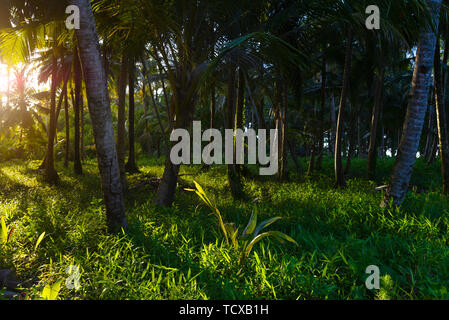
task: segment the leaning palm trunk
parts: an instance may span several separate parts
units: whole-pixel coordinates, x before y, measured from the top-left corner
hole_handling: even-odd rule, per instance
[[[335,187],[345,187],[345,181],[344,174],[342,166],[342,154],[343,132],[343,125],[344,121],[343,117],[347,102],[347,98],[349,89],[349,81],[351,72],[352,52],[352,48],[353,32],[350,26],[348,31],[347,42],[347,47],[346,52],[344,72],[343,81],[343,85],[338,115],[335,146],[334,164],[335,174]]]
[[[438,135],[440,148],[441,166],[443,182],[443,194],[449,194],[449,149],[447,133],[446,111],[445,106],[442,82],[441,70],[440,51],[439,36],[437,40],[435,52],[434,71],[435,95],[437,121]]]
[[[408,188],[419,145],[428,103],[428,92],[434,57],[436,41],[436,36],[431,27],[427,25],[426,29],[420,32],[412,83],[412,87],[400,144],[394,168],[386,194],[381,206],[388,206],[391,200],[394,206],[399,205],[403,202]],[[438,30],[439,14],[442,0],[426,0],[429,6],[436,26],[434,30]]]
[[[99,47],[99,40],[91,5],[89,0],[71,0],[70,3],[79,7],[81,20],[80,29],[76,30],[76,34],[78,42],[79,54],[84,72],[89,110],[91,115],[93,129],[95,141],[104,202],[106,207],[106,211],[108,227],[111,232],[115,232],[126,226],[127,221],[125,213],[122,188],[116,150],[110,105],[105,74]]]

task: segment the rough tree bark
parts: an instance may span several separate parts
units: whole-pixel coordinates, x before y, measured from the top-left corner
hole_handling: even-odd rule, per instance
[[[123,199],[123,194],[118,164],[110,104],[107,88],[106,78],[100,52],[99,39],[93,14],[91,5],[89,0],[70,0],[70,4],[80,7],[80,29],[76,30],[76,34],[78,42],[79,54],[84,72],[89,110],[91,117],[96,146],[97,156],[104,202],[106,209],[107,221],[108,227],[111,232],[116,232],[125,227],[127,223]]]
[[[436,44],[436,36],[430,25],[420,32],[412,81],[412,86],[400,144],[397,157],[386,193],[381,205],[383,207],[388,206],[392,200],[394,206],[400,205],[404,200],[409,184],[419,145],[428,103],[428,94]],[[439,13],[442,0],[427,0],[435,25],[435,30],[438,30],[439,18]]]

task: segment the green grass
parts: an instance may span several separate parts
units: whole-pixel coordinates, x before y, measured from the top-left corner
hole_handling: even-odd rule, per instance
[[[298,242],[299,246],[268,239],[256,245],[239,274],[238,253],[226,245],[215,217],[194,193],[178,189],[174,206],[170,209],[154,206],[155,189],[150,186],[134,190],[126,200],[129,226],[121,235],[107,235],[95,160],[84,165],[85,176],[77,177],[69,170],[58,167],[61,179],[60,186],[51,187],[45,184],[34,170],[39,162],[5,162],[0,165],[0,216],[5,218],[7,225],[15,228],[9,242],[0,247],[0,269],[11,268],[23,279],[33,279],[35,285],[26,291],[31,298],[37,298],[44,286],[63,280],[59,297],[63,299],[449,299],[449,200],[438,193],[441,183],[438,163],[428,166],[418,160],[412,182],[413,187],[400,210],[383,210],[378,207],[383,193],[373,190],[377,185],[385,183],[393,165],[392,159],[379,160],[377,184],[364,181],[366,163],[363,159],[354,159],[347,189],[337,190],[332,188],[332,167],[330,159],[325,161],[322,173],[306,178],[292,172],[290,182],[280,183],[271,178],[248,178],[244,180],[245,201],[233,201],[226,185],[225,167],[214,167],[203,173],[199,167],[181,167],[183,183],[191,186],[193,178],[199,182],[221,211],[225,222],[234,222],[242,231],[248,221],[254,206],[253,200],[257,198],[259,221],[279,215],[283,218],[271,229],[283,232]],[[128,177],[131,187],[144,178],[162,176],[163,160],[140,159],[142,173]],[[379,265],[382,276],[381,290],[367,290],[365,286],[365,268],[370,265]],[[81,269],[80,290],[70,290],[65,285],[68,265],[77,265]],[[34,252],[36,242],[41,232],[46,232],[45,238]]]

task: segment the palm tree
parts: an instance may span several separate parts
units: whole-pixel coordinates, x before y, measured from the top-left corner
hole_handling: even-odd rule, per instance
[[[449,146],[447,132],[447,120],[445,104],[443,90],[443,81],[441,73],[440,42],[440,38],[438,35],[436,43],[434,66],[434,78],[435,96],[437,119],[437,125],[440,150],[441,166],[443,182],[443,186],[442,191],[445,195],[449,194]],[[445,45],[447,48],[448,42],[446,41]]]
[[[106,208],[108,226],[110,231],[115,232],[126,226],[127,222],[123,199],[123,193],[117,157],[109,98],[104,68],[99,45],[99,38],[96,29],[95,21],[91,5],[89,0],[69,0],[70,4],[78,6],[80,10],[81,21],[80,28],[75,31],[78,42],[79,55],[82,65],[86,88],[89,109],[91,116],[96,146],[98,165],[100,173],[103,197]]]
[[[420,139],[428,103],[428,92],[433,64],[436,44],[436,34],[434,30],[438,30],[439,16],[442,0],[427,0],[427,4],[433,21],[433,27],[430,23],[419,33],[419,40],[417,50],[410,97],[400,143],[396,160],[387,190],[381,206],[389,206],[391,199],[394,205],[400,205],[405,198],[419,146]]]
[[[75,174],[82,175],[82,167],[80,153],[80,113],[81,105],[82,79],[82,72],[80,59],[79,55],[79,51],[77,47],[75,47],[73,59],[74,80],[74,84],[75,98],[73,107],[74,111],[74,132],[74,170]]]

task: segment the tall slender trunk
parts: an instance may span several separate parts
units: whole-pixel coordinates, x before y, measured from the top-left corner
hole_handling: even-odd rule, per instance
[[[135,64],[133,59],[130,59],[129,68],[129,101],[128,112],[129,110],[128,119],[128,124],[129,152],[128,161],[126,165],[126,171],[134,173],[139,172],[136,162],[135,153],[135,132],[134,128],[135,120],[135,100],[134,96],[135,92]]]
[[[82,163],[85,159],[85,147],[84,143],[85,133],[85,122],[84,107],[84,103],[83,94],[81,94],[80,109],[80,156]]]
[[[75,92],[74,115],[74,170],[75,174],[82,175],[82,168],[80,156],[80,106],[81,102],[82,80],[82,72],[80,58],[78,52],[78,48],[76,48],[74,54],[74,72]]]
[[[244,102],[245,97],[244,93],[245,81],[243,71],[239,67],[238,72],[237,96],[235,114],[235,119],[234,130],[243,129],[243,122]],[[245,171],[244,169],[244,165],[236,164],[235,167],[239,174],[241,174]],[[244,154],[244,145],[242,145],[242,150],[238,151]],[[238,154],[237,153],[237,149],[234,150],[234,155]],[[234,140],[234,146],[236,149],[236,144]]]
[[[76,30],[76,34],[79,48],[79,55],[81,59],[84,72],[89,110],[91,115],[92,123],[96,146],[97,156],[102,188],[104,203],[106,207],[107,223],[110,231],[116,232],[125,227],[127,223],[124,205],[122,188],[116,150],[110,105],[105,73],[102,62],[99,46],[99,39],[92,10],[91,5],[89,0],[70,0],[70,4],[77,5],[80,10],[81,23],[80,24],[80,29]]]
[[[120,73],[118,80],[118,105],[117,128],[117,135],[116,144],[118,160],[119,167],[120,171],[120,175],[124,191],[127,190],[127,184],[125,164],[125,117],[126,101],[127,69],[127,59],[125,51],[123,51],[122,56],[121,66]]]
[[[216,96],[216,90],[215,85],[213,85],[211,91],[211,95],[210,114],[210,127],[212,130],[215,126],[215,121],[216,103],[216,99],[215,94]]]
[[[324,150],[324,134],[325,126],[324,119],[326,103],[326,80],[327,66],[325,54],[323,50],[322,66],[321,75],[322,73],[321,80],[321,105],[319,115],[320,125],[318,150],[318,156],[316,164],[316,169],[321,170],[322,165],[322,161]]]
[[[343,80],[343,86],[342,90],[339,110],[338,115],[336,135],[335,155],[334,159],[335,179],[335,187],[343,187],[346,185],[342,165],[342,145],[343,141],[344,121],[344,114],[346,107],[348,95],[351,70],[352,56],[352,49],[353,31],[351,27],[349,27],[347,38],[347,46],[346,51],[344,71]]]
[[[412,83],[412,87],[409,100],[400,146],[388,188],[381,206],[388,206],[392,199],[394,205],[400,205],[403,201],[408,188],[419,145],[428,102],[428,94],[436,44],[436,36],[431,27],[427,25],[424,30],[420,32]],[[427,0],[433,18],[435,22],[436,30],[438,30],[439,18],[439,13],[442,0]]]
[[[288,88],[287,84],[285,80],[280,83],[282,83],[282,103],[283,109],[281,115],[281,125],[282,123],[280,134],[281,140],[279,145],[280,149],[280,153],[279,166],[278,165],[279,171],[279,179],[284,181],[287,177],[287,129],[288,129],[287,125],[288,113],[287,115],[288,109]]]
[[[436,43],[434,66],[435,99],[436,103],[437,124],[440,149],[441,166],[443,183],[442,184],[442,191],[445,195],[449,194],[449,149],[447,131],[447,120],[444,97],[441,73],[440,48],[440,40],[438,35]],[[447,46],[447,40],[445,45]]]
[[[336,128],[336,113],[335,102],[335,98],[333,93],[331,93],[330,96],[330,118],[331,128],[330,133],[329,152],[332,154],[336,153],[335,152],[335,148]]]
[[[376,166],[378,141],[377,137],[379,117],[381,108],[383,83],[385,70],[385,68],[382,61],[379,72],[376,78],[376,89],[372,114],[370,131],[370,135],[368,153],[368,180],[375,180],[376,172]]]
[[[345,175],[349,173],[353,156],[354,156],[355,151],[356,137],[356,132],[357,128],[356,126],[352,126],[348,129],[349,133],[348,136],[349,142],[349,146],[347,159],[345,167],[344,172]],[[351,123],[354,123],[356,116],[359,112],[360,108],[356,111],[358,112],[353,112],[352,119]]]
[[[64,167],[68,167],[70,151],[70,138],[69,109],[68,96],[67,91],[65,92],[64,101],[65,125],[65,150]]]
[[[229,72],[228,78],[227,99],[225,109],[225,116],[226,128],[230,129],[234,129],[234,122],[236,102],[236,71],[234,67],[230,67]],[[242,188],[239,171],[238,172],[235,164],[227,164],[227,170],[228,182],[230,186],[232,196],[235,198],[242,198]]]
[[[56,103],[57,77],[57,59],[55,55],[53,58],[53,70],[51,84],[51,96],[50,113],[50,117],[48,135],[47,153],[45,161],[45,180],[49,183],[53,184],[57,183],[59,178],[54,166],[54,143],[56,128]]]

